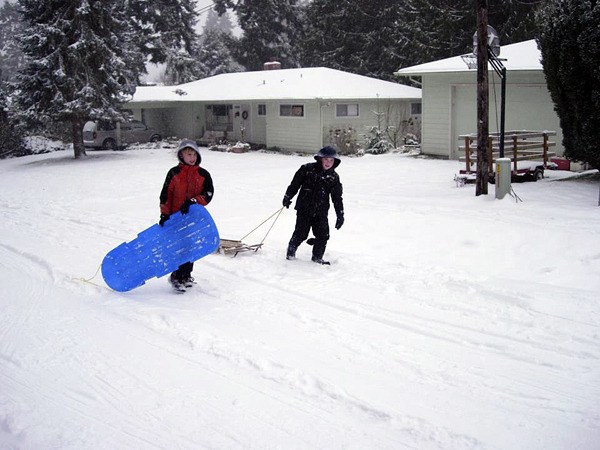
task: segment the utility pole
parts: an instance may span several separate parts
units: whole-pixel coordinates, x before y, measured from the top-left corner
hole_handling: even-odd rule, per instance
[[[476,184],[476,196],[488,194],[488,165],[489,111],[488,70],[488,0],[475,0],[477,13],[477,43],[476,47],[477,67],[477,159]]]

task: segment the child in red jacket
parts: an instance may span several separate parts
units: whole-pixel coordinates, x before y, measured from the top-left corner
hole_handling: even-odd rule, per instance
[[[199,149],[195,141],[189,139],[185,139],[179,144],[177,154],[179,164],[168,171],[160,196],[160,219],[159,223],[162,227],[172,214],[180,210],[182,214],[187,214],[191,205],[197,203],[205,206],[212,200],[214,189],[212,179],[208,171],[200,166],[201,158]],[[193,262],[186,262],[170,275],[169,281],[176,291],[184,292],[186,288],[193,286],[194,281],[191,275],[193,268]]]

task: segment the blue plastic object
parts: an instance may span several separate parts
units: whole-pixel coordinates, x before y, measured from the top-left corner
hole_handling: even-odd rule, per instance
[[[208,211],[202,205],[191,205],[188,214],[174,213],[162,226],[155,224],[138,234],[137,238],[127,243],[123,243],[109,252],[105,257],[101,267],[102,275],[107,285],[115,291],[123,292],[131,290],[142,285],[148,280],[154,277],[160,277],[172,272],[185,262],[193,262],[217,250],[219,246],[220,239],[216,225]]]

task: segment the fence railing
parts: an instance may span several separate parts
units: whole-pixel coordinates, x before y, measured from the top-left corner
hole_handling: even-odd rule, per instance
[[[514,172],[518,171],[517,166],[518,161],[529,160],[542,160],[545,167],[551,156],[555,156],[556,152],[550,152],[549,148],[555,146],[555,142],[549,140],[549,137],[557,135],[555,131],[532,131],[523,130],[519,131],[506,131],[504,142],[504,157],[510,158],[512,163]],[[464,144],[459,146],[461,153],[464,152],[464,156],[460,156],[459,160],[465,162],[467,173],[474,172],[471,167],[477,163],[477,134],[460,135],[459,138]],[[489,133],[487,149],[488,155],[488,169],[491,174],[493,171],[493,164],[500,154],[500,137],[499,133]]]

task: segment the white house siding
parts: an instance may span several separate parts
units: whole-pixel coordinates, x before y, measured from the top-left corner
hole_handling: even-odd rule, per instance
[[[418,125],[420,119],[420,115],[411,115],[411,103],[421,103],[421,99],[407,100],[399,100],[381,99],[378,101],[371,101],[349,100],[346,99],[327,102],[322,102],[323,120],[323,145],[335,144],[331,141],[330,134],[331,130],[347,130],[351,127],[355,132],[355,136],[358,142],[362,145],[371,127],[378,125],[378,121],[377,116],[380,115],[382,128],[390,125],[395,127],[399,125],[402,120],[409,120],[411,117],[416,123],[415,129],[407,131],[418,133],[421,131]],[[359,104],[359,115],[355,117],[336,117],[336,104]]]
[[[457,137],[462,134],[477,133],[476,106],[476,72],[453,73],[423,74],[423,122],[422,149],[424,153],[455,159],[459,157],[458,145],[462,145]],[[557,136],[552,138],[558,145],[552,150],[562,155],[562,134],[558,117],[554,111],[543,73],[538,71],[520,71],[507,73],[506,102],[506,121],[505,130],[551,130],[557,132]],[[490,72],[489,85],[489,103],[490,107],[489,120],[490,133],[500,131],[501,80]]]
[[[251,116],[251,122],[252,126],[251,131],[251,142],[258,144],[265,144],[266,146],[267,138],[266,129],[267,117],[266,115],[258,116],[258,105],[262,104],[266,105],[266,102],[259,102],[252,103]],[[267,116],[270,111],[267,108]]]
[[[449,84],[448,75],[438,74],[422,76],[422,135],[421,139],[422,151],[427,154],[445,156],[449,156],[449,125],[451,112],[450,107],[450,101],[448,89]]]
[[[329,137],[329,130],[352,127],[355,131],[357,142],[362,143],[370,127],[377,125],[377,118],[375,112],[379,111],[386,116],[390,105],[394,116],[399,115],[407,119],[411,117],[418,118],[418,116],[411,116],[411,103],[420,103],[421,99],[393,101],[386,99],[376,101],[345,100],[302,100],[267,102],[266,133],[268,147],[278,147],[285,151],[292,151],[306,153],[311,153],[325,145],[332,144]],[[301,118],[279,117],[279,105],[289,103],[305,105],[305,117]],[[336,117],[336,104],[359,104],[359,117]],[[257,117],[252,122],[257,125],[252,128],[256,134],[262,118]],[[385,126],[386,121],[385,117],[381,126]]]
[[[282,101],[273,101],[267,102],[267,115],[266,122],[267,148],[277,147],[285,151],[305,153],[313,153],[321,147],[320,124],[320,111],[319,102],[312,100],[284,100]],[[280,117],[279,113],[281,104],[300,104],[304,105],[304,117]]]
[[[171,120],[174,131],[174,135],[183,138],[196,138],[202,135],[203,125],[204,124],[203,115],[204,111],[200,104],[188,102],[186,103],[181,103],[177,109],[175,110]]]
[[[363,143],[370,127],[377,125],[377,117],[375,113],[379,111],[383,116],[381,126],[387,126],[387,112],[393,115],[392,124],[400,118],[407,119],[420,117],[411,115],[411,103],[420,103],[421,99],[405,100],[393,100],[385,99],[364,101],[360,100],[293,100],[232,102],[233,130],[228,133],[229,140],[241,139],[240,127],[245,125],[244,140],[256,144],[263,144],[269,147],[277,147],[285,151],[305,153],[312,153],[325,145],[336,144],[330,141],[329,130],[352,127],[355,131],[355,137],[359,145]],[[207,105],[216,102],[178,102],[174,103],[154,102],[139,102],[131,107],[135,117],[156,129],[164,136],[182,138],[186,137],[198,139],[203,136],[206,125],[205,114]],[[304,104],[304,117],[279,117],[280,104]],[[359,104],[359,117],[336,117],[336,104]],[[258,116],[258,104],[266,104],[266,116]],[[243,111],[248,111],[248,118],[243,120],[242,115]]]

